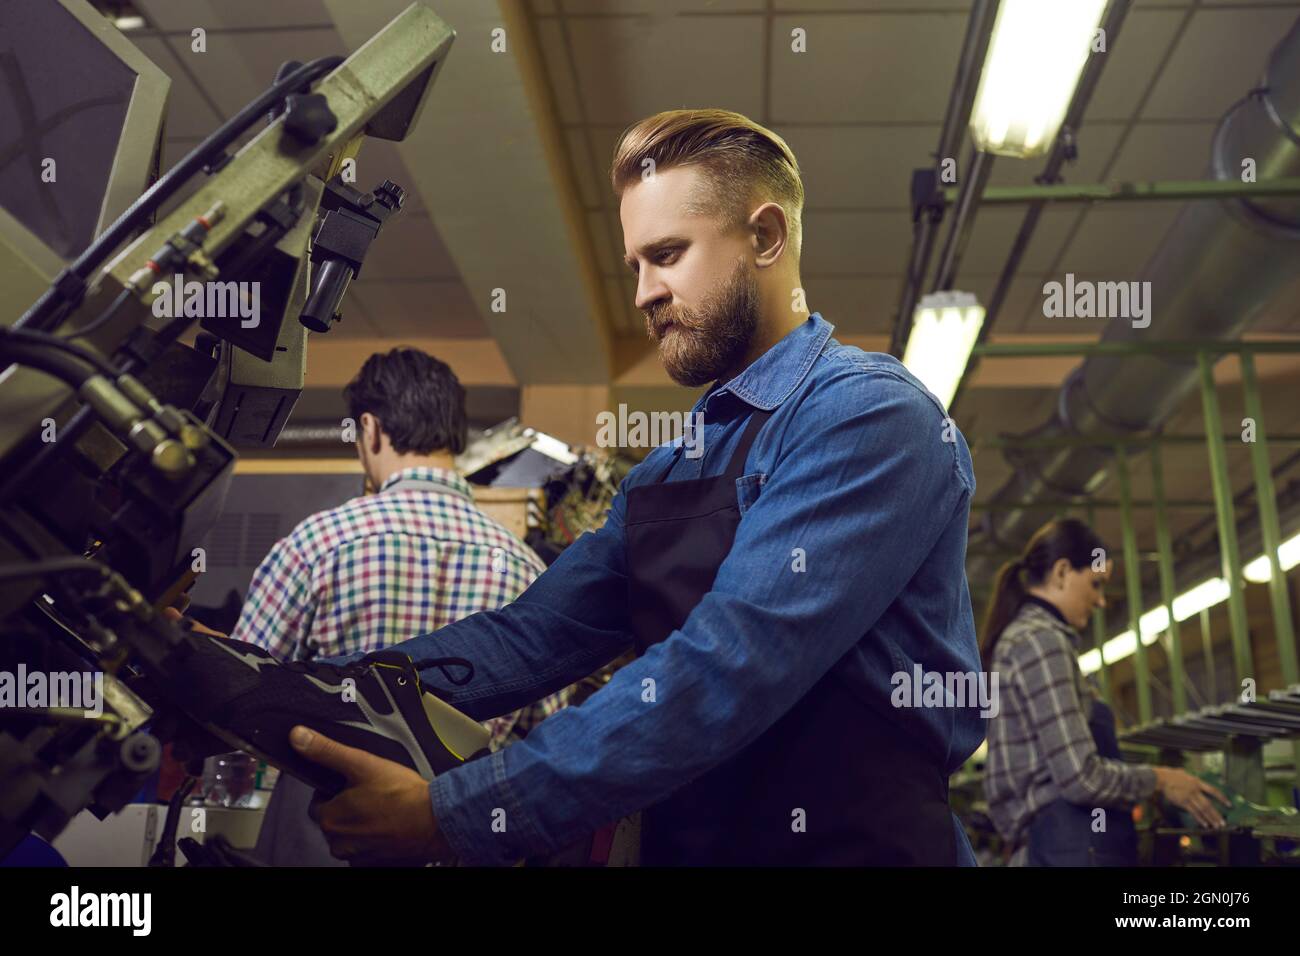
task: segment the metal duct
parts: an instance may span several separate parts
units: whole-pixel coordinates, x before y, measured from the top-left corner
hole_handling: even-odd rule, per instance
[[[1152,282],[1152,320],[1146,329],[1113,319],[1101,339],[1106,342],[1221,339],[1237,338],[1300,272],[1300,198],[1279,198],[1189,202],[1143,271],[1140,280]],[[1035,432],[1040,435],[1145,432],[1159,427],[1197,385],[1195,356],[1090,356],[1073,371],[1061,389],[1055,415]],[[1254,159],[1259,180],[1300,176],[1300,23],[1299,19],[1270,56],[1260,88],[1252,91],[1222,118],[1214,138],[1208,176],[1221,180],[1241,180],[1244,159]],[[1110,448],[1077,448],[1009,453],[1007,458],[1017,470],[992,497],[994,504],[1090,493],[1105,481]],[[1019,549],[1040,523],[1041,513],[1018,510],[989,511],[981,528],[995,543]],[[991,576],[996,562],[982,555],[971,560],[967,573],[975,581]]]

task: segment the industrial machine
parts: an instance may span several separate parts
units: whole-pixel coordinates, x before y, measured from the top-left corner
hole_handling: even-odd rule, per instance
[[[169,673],[190,650],[190,634],[163,610],[174,605],[202,565],[196,547],[220,514],[239,444],[273,445],[303,387],[308,334],[327,334],[370,245],[404,200],[401,187],[386,181],[365,193],[349,174],[366,136],[401,141],[416,121],[455,34],[430,9],[415,3],[352,55],[284,65],[270,87],[157,179],[157,152],[166,78],[82,0],[35,0],[6,9],[0,60],[11,102],[0,104],[0,175],[0,653],[0,858],[30,831],[51,840],[85,807],[102,818],[127,804],[159,762],[162,743],[174,738],[194,755],[232,749],[219,741],[221,727],[199,727],[169,686]],[[41,192],[59,176],[77,150],[86,155],[74,184]],[[197,324],[201,330],[191,346],[181,339]]]

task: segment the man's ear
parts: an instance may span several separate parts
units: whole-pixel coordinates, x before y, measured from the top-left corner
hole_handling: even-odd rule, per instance
[[[372,413],[364,412],[361,417],[362,435],[364,445],[371,454],[379,454],[382,444],[380,423]]]
[[[749,218],[749,226],[754,237],[756,264],[760,267],[774,263],[780,256],[788,241],[788,224],[784,210],[778,203],[768,202],[758,208]]]

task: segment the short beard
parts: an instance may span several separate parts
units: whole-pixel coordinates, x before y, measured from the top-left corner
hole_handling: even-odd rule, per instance
[[[658,344],[659,357],[670,377],[681,386],[698,387],[717,380],[736,367],[749,351],[755,336],[759,321],[757,280],[742,259],[721,289],[707,297],[697,311],[664,303],[646,314],[647,335]],[[664,337],[661,331],[670,321],[676,327]]]

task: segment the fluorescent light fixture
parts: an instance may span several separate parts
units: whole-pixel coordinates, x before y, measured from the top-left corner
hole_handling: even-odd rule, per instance
[[[1300,564],[1300,533],[1284,542],[1278,547],[1278,555],[1279,563],[1283,572],[1288,571]],[[1244,577],[1249,581],[1256,583],[1267,583],[1272,577],[1271,566],[1266,555],[1262,555],[1246,564],[1243,570]]]
[[[1181,622],[1199,614],[1201,610],[1214,606],[1228,599],[1230,589],[1225,579],[1217,577],[1204,581],[1173,599],[1174,620]],[[1162,605],[1139,616],[1139,630],[1142,635],[1143,644],[1149,645],[1155,642],[1159,634],[1166,630],[1169,625],[1167,608]],[[1106,663],[1111,664],[1136,652],[1137,643],[1134,633],[1130,628],[1105,643],[1102,648]],[[1080,667],[1084,674],[1092,673],[1100,669],[1102,658],[1094,648],[1079,657]]]
[[[914,313],[913,324],[902,362],[946,408],[954,396],[984,321],[985,311],[973,294],[953,291],[935,293],[922,298]]]
[[[128,15],[114,18],[113,22],[115,27],[122,32],[126,32],[144,29],[146,25],[144,17],[136,15]]]
[[[1002,0],[997,16],[972,113],[971,130],[975,145],[984,152],[1025,159],[1046,153],[1053,144],[1068,109],[1093,42],[1106,0]]]

